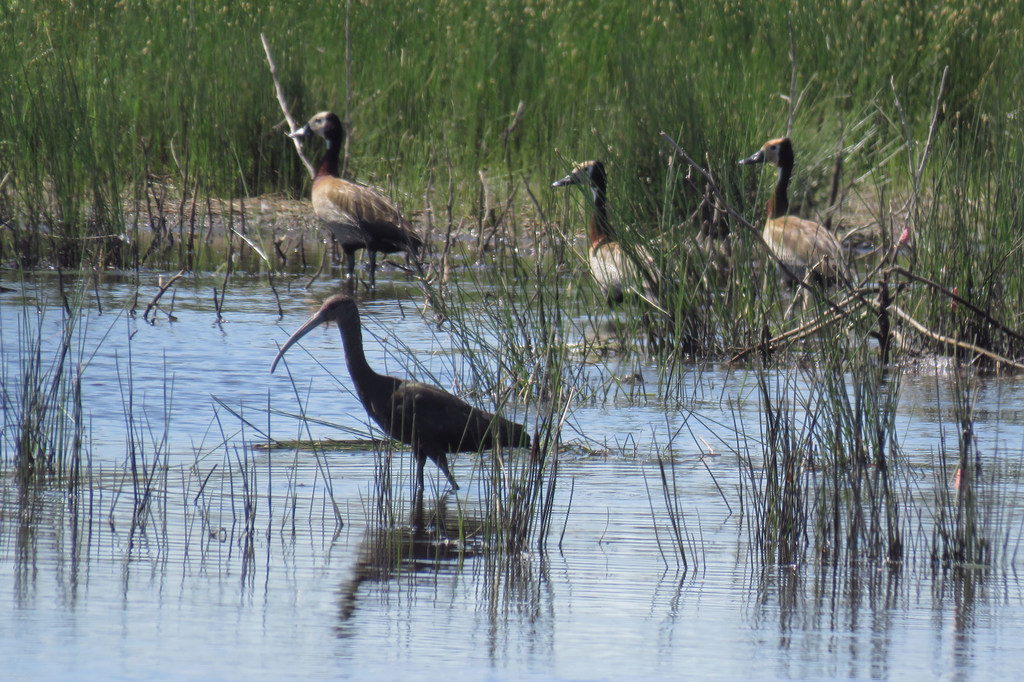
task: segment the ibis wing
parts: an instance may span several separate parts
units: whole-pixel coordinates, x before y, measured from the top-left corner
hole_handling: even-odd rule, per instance
[[[392,414],[393,424],[402,431],[404,442],[413,443],[413,433],[421,444],[431,450],[443,450],[448,452],[475,451],[491,446],[492,423],[495,419],[494,415],[470,405],[464,401],[436,387],[416,382],[406,381],[401,384],[393,394],[392,403]]]

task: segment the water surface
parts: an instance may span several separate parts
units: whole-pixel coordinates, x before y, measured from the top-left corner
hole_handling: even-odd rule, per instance
[[[127,314],[135,289],[113,278],[88,291],[88,310],[76,328],[71,361],[81,367],[87,483],[71,496],[58,489],[22,488],[8,476],[0,493],[0,655],[11,678],[164,678],[583,679],[903,677],[1013,677],[1024,654],[1023,593],[1012,569],[932,570],[926,532],[916,534],[899,569],[874,564],[761,568],[751,548],[750,518],[740,514],[738,450],[759,452],[762,427],[755,381],[742,370],[716,365],[685,369],[686,399],[663,402],[655,393],[659,369],[640,360],[581,361],[598,385],[611,376],[644,378],[575,405],[563,431],[553,526],[546,548],[498,558],[470,543],[426,543],[416,558],[381,551],[374,482],[382,452],[370,446],[325,452],[255,448],[268,438],[377,436],[351,389],[336,328],[319,329],[288,354],[286,371],[268,372],[277,348],[335,287],[277,286],[284,319],[266,282],[234,280],[218,323],[209,282],[176,288],[171,321],[166,307],[153,324]],[[380,371],[432,380],[450,390],[473,381],[455,343],[420,316],[415,289],[397,285],[361,302],[369,363]],[[981,381],[975,394],[977,445],[995,475],[1009,541],[1015,547],[1023,518],[1019,471],[1024,443],[1024,383],[1006,378]],[[940,455],[956,437],[948,377],[933,373],[906,374],[897,425],[913,488],[924,499],[953,472]],[[4,282],[20,291],[0,298],[5,421],[3,458],[11,462],[19,376],[32,347],[24,340],[38,335],[44,360],[60,345],[61,309],[53,281]],[[485,515],[484,462],[462,454],[453,461],[460,494],[438,500],[436,470],[428,465],[427,508],[471,524]],[[667,460],[686,533],[689,570],[682,571],[660,482],[659,457]],[[408,492],[410,457],[400,449],[393,470],[402,496]],[[131,452],[154,472],[148,488],[130,475]],[[930,526],[929,508],[921,504],[908,529]],[[140,300],[156,292],[157,274],[141,288]],[[323,422],[304,426],[293,416],[301,411]],[[411,547],[416,538],[387,536]],[[533,423],[533,407],[518,414]]]

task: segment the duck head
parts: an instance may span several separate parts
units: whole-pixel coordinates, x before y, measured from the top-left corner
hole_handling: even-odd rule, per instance
[[[793,164],[794,154],[792,144],[789,138],[783,138],[771,139],[763,145],[760,150],[749,156],[739,161],[739,165],[749,165],[761,163],[769,163],[781,168],[785,167],[792,168]]]
[[[324,138],[327,142],[329,148],[340,148],[344,138],[344,128],[338,116],[331,111],[323,111],[313,116],[304,126],[289,134],[290,138],[300,138],[316,135]]]

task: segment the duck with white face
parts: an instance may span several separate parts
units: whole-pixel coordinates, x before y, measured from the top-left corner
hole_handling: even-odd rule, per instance
[[[339,155],[344,143],[344,130],[340,119],[332,112],[324,111],[311,118],[306,125],[289,135],[294,138],[317,136],[326,140],[326,150],[318,165],[312,188],[312,201],[315,214],[334,236],[345,254],[348,281],[351,289],[354,283],[355,251],[365,248],[369,253],[368,270],[371,290],[375,287],[376,253],[405,252],[414,260],[423,242],[391,200],[374,188],[343,179],[339,176]]]
[[[589,233],[589,263],[592,276],[611,305],[622,303],[628,293],[654,303],[657,299],[657,283],[653,273],[653,259],[645,249],[638,247],[630,254],[625,252],[613,233],[608,216],[607,203],[607,178],[603,162],[596,160],[578,163],[567,176],[552,183],[552,187],[576,185],[589,189],[593,207]]]
[[[767,141],[757,152],[739,161],[741,165],[768,163],[777,167],[778,175],[774,193],[767,203],[767,217],[762,236],[767,246],[778,260],[778,268],[786,281],[803,280],[809,275],[813,278],[824,283],[833,283],[839,280],[848,281],[849,275],[839,241],[830,231],[817,222],[789,215],[788,188],[794,164],[793,146],[789,138],[778,138]]]

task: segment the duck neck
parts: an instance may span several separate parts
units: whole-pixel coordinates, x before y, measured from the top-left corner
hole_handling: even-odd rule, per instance
[[[768,211],[770,218],[777,218],[787,215],[789,210],[788,193],[788,188],[792,167],[788,165],[779,165],[777,182],[773,196],[769,203]]]
[[[613,240],[607,210],[606,186],[602,176],[592,186],[593,193],[594,211],[591,219],[590,234],[589,233],[591,247],[595,248]]]
[[[331,134],[325,138],[326,142],[326,149],[324,154],[320,161],[316,175],[317,178],[325,176],[334,177],[339,177],[339,157],[343,141],[340,135]]]

